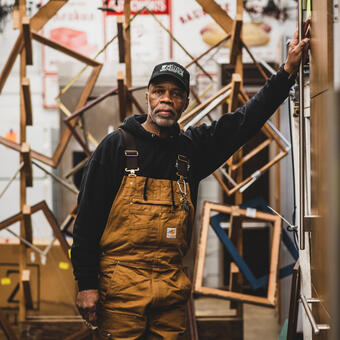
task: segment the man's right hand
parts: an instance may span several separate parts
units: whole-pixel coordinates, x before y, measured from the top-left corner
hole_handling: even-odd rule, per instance
[[[99,293],[97,289],[91,289],[87,290],[83,290],[78,293],[76,303],[82,317],[89,323],[93,326],[97,326],[97,309],[99,298]]]

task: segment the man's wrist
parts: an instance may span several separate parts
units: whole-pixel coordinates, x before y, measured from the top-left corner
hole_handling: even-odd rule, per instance
[[[83,279],[78,279],[78,289],[79,291],[88,290],[93,290],[98,289],[98,279],[96,278],[81,278]]]
[[[285,72],[287,72],[289,76],[289,78],[295,75],[296,74],[296,70],[291,67],[288,63],[285,63],[283,68]]]

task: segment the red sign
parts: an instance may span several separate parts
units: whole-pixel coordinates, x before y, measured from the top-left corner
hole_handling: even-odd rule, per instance
[[[153,14],[158,15],[169,15],[169,0],[131,0],[130,4],[132,16],[144,7],[148,8]],[[103,0],[103,7],[108,9],[106,12],[107,15],[124,15],[124,0]],[[139,14],[145,15],[149,14],[146,10]]]

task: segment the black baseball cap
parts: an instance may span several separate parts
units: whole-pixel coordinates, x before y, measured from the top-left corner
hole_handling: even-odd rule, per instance
[[[170,76],[179,81],[180,85],[183,87],[187,94],[188,95],[189,95],[190,89],[190,75],[188,71],[182,66],[179,64],[175,62],[165,62],[155,66],[148,84],[148,87],[154,80],[166,75],[166,76]]]

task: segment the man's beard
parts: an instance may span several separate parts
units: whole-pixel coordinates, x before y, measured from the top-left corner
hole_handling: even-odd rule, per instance
[[[161,129],[167,129],[171,128],[175,125],[177,121],[176,118],[177,114],[174,109],[171,109],[172,111],[173,116],[171,117],[166,117],[168,118],[162,117],[157,115],[156,108],[155,108],[152,112],[149,98],[147,102],[148,106],[148,115],[149,113],[151,119],[155,125],[159,127]]]

